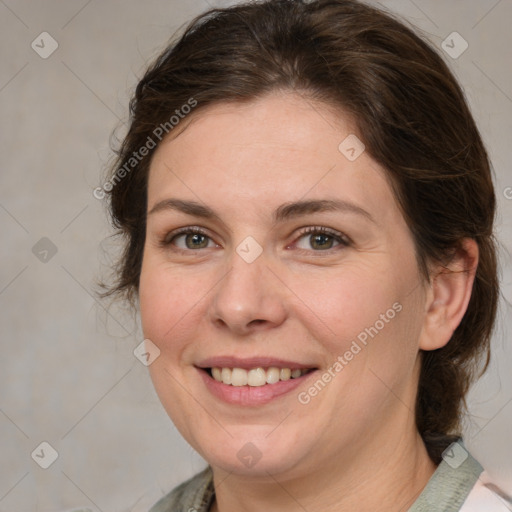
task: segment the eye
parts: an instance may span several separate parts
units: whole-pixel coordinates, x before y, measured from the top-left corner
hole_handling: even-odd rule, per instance
[[[295,245],[298,249],[310,251],[312,249],[316,252],[326,252],[334,249],[339,246],[346,247],[350,245],[350,239],[341,233],[331,229],[317,226],[318,227],[309,227],[302,230],[298,239]],[[170,233],[159,244],[165,248],[172,246],[181,251],[191,251],[209,248],[218,246],[205,231],[197,227],[185,227]]]
[[[301,232],[299,240],[295,245],[302,250],[308,250],[312,249],[316,252],[327,251],[340,246],[346,247],[350,245],[350,240],[342,234],[334,230],[323,227],[308,227]],[[306,241],[301,248],[300,244],[300,240],[303,239]]]
[[[166,236],[164,240],[161,241],[161,245],[164,247],[171,245],[175,246],[181,250],[191,250],[204,249],[210,247],[209,242],[213,243],[213,247],[217,245],[211,239],[202,229],[195,227],[187,227],[173,232]]]

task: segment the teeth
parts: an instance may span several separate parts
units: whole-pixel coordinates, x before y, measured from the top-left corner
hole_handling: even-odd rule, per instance
[[[215,379],[221,381],[225,383],[226,384],[231,384],[232,382],[232,370],[229,368],[222,368],[220,376],[220,379]]]
[[[211,369],[212,377],[219,382],[237,387],[248,385],[252,387],[259,387],[268,384],[273,384],[282,381],[298,378],[309,371],[306,369],[297,369],[270,367],[266,369],[259,367],[248,370],[237,368],[223,368],[215,367]]]
[[[218,381],[222,381],[221,372],[220,368],[214,367],[216,368],[212,368],[212,375],[214,379]]]
[[[248,385],[254,387],[261,386],[266,384],[266,371],[262,368],[257,368],[255,369],[251,369],[248,373],[248,377],[247,381]]]
[[[231,380],[231,385],[236,386],[243,386],[247,385],[248,381],[248,373],[246,370],[238,368],[234,368],[232,371]]]
[[[274,367],[271,367],[267,370],[266,375],[266,382],[269,384],[273,384],[279,381],[280,379],[280,372],[278,368]]]
[[[288,368],[284,368],[280,370],[280,380],[285,381],[290,379],[291,377],[291,370]]]

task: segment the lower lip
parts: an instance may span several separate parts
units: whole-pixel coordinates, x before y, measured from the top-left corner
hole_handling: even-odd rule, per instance
[[[225,402],[238,405],[249,406],[262,405],[268,403],[277,398],[290,393],[303,383],[308,378],[316,371],[312,371],[298,378],[291,379],[261,386],[234,386],[225,384],[214,379],[204,370],[198,369],[205,384],[209,391],[215,396]]]

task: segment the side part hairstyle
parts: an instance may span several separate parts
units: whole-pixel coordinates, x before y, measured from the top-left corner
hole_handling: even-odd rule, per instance
[[[395,196],[414,239],[418,264],[426,283],[432,282],[431,265],[447,265],[464,238],[473,238],[478,244],[480,258],[468,310],[446,347],[423,353],[416,407],[416,423],[432,459],[439,463],[442,450],[460,431],[466,393],[480,370],[485,370],[489,362],[489,346],[495,320],[499,292],[497,274],[496,247],[493,231],[496,201],[488,156],[461,88],[442,58],[429,44],[393,16],[356,0],[266,0],[210,10],[192,21],[181,36],[152,63],[137,86],[130,104],[130,124],[128,133],[117,150],[117,159],[111,170],[107,195],[112,222],[123,241],[124,251],[115,269],[116,279],[102,295],[120,295],[133,304],[137,296],[145,239],[148,171],[163,126],[172,134],[169,119],[185,105],[194,105],[190,116],[198,115],[204,107],[221,102],[248,102],[274,91],[293,91],[313,100],[323,102],[351,116],[370,156],[385,168]],[[142,159],[138,150],[148,148]],[[139,156],[135,166],[133,160],[135,152]],[[122,180],[117,173],[124,168]]]

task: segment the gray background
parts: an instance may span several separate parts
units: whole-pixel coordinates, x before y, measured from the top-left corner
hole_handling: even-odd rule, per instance
[[[161,50],[171,35],[189,18],[211,6],[225,6],[229,2],[161,0],[56,1],[0,0],[0,115],[2,124],[0,146],[0,224],[1,228],[0,313],[2,318],[0,371],[0,512],[62,511],[80,507],[93,511],[144,511],[165,492],[203,467],[203,461],[181,439],[154,394],[147,370],[132,354],[142,339],[137,321],[118,305],[97,302],[92,292],[96,278],[107,269],[113,247],[103,205],[93,197],[92,190],[102,183],[102,175],[111,155],[108,144],[112,130],[126,121],[128,97],[148,60]],[[511,159],[512,76],[510,63],[512,0],[426,0],[392,0],[379,3],[421,29],[439,49],[446,36],[457,30],[470,46],[456,60],[443,53],[462,82],[494,163],[499,203],[498,233],[501,243],[503,295],[491,369],[471,391],[465,443],[502,488],[512,494],[512,376],[511,323],[512,279],[512,187]],[[47,469],[42,469],[30,455],[45,440],[58,451],[58,459]],[[44,60],[30,45],[45,30],[59,43],[57,51]],[[46,236],[58,250],[53,256],[48,241],[38,242]]]

